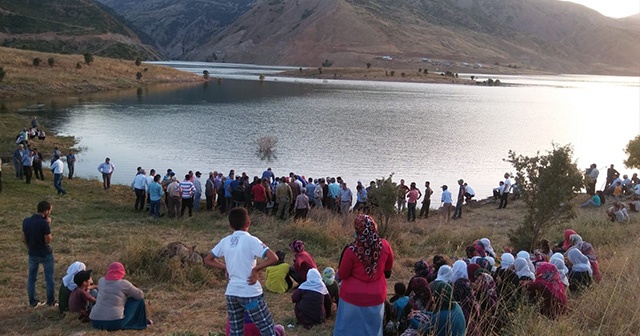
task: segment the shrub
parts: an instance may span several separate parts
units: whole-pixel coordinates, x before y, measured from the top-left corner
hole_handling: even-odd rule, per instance
[[[521,192],[526,211],[523,222],[509,233],[510,242],[518,249],[533,250],[534,245],[546,232],[552,226],[575,217],[575,213],[573,201],[574,193],[580,190],[583,185],[583,178],[572,157],[573,151],[570,145],[560,146],[553,144],[553,149],[545,155],[528,156],[518,155],[513,151],[509,150],[509,157],[505,160],[513,165],[516,171],[516,182]]]
[[[275,154],[275,148],[278,142],[278,138],[274,136],[262,136],[255,141],[256,147],[256,155],[263,160],[271,160],[277,158]]]
[[[208,78],[209,80],[209,76],[210,74],[208,70],[204,70],[203,73],[203,78],[207,80]]]
[[[322,67],[331,67],[333,65],[333,61],[332,61],[328,59],[324,59],[326,60],[322,63]]]
[[[135,60],[135,64],[136,66],[140,66],[142,62],[141,58],[139,57],[138,56]]]
[[[369,69],[371,69],[369,68],[373,65],[370,63],[366,63],[366,68]]]
[[[470,80],[475,80],[475,76],[472,75],[470,78],[472,79]]]
[[[53,57],[49,57],[51,58],[48,58],[47,62],[50,67],[53,67],[55,63],[55,59]]]
[[[640,168],[640,134],[633,139],[631,139],[624,150],[624,152],[629,156],[624,161],[625,166],[629,168]],[[0,78],[2,77],[1,70],[0,72]]]
[[[392,218],[396,213],[395,204],[398,196],[397,185],[392,181],[393,173],[386,178],[376,179],[376,188],[371,190],[368,196],[368,201],[370,209],[382,220],[378,222],[379,228],[379,234],[384,238],[389,232],[389,224]]]
[[[395,71],[393,70],[389,72],[389,74],[392,78],[395,74]]]
[[[0,82],[2,82],[6,75],[6,72],[3,67],[0,67]]]
[[[259,76],[259,80],[262,82],[263,80],[264,82],[265,76],[264,74],[260,74]]]
[[[322,74],[322,67],[318,67],[318,73],[321,74]]]
[[[90,53],[86,53],[83,55],[84,57],[85,64],[89,65],[93,62],[94,58],[92,54]]]
[[[406,75],[403,71],[401,74],[401,78],[402,76],[404,78]]]
[[[425,68],[424,70],[423,68],[423,72],[424,74],[428,74],[428,72],[429,74],[428,69]]]
[[[141,80],[143,76],[142,72],[137,72],[136,74],[136,78],[137,80]]]
[[[34,57],[32,64],[33,62],[33,66],[38,67],[41,63],[42,62],[40,58],[36,57],[35,59]]]
[[[76,67],[76,69],[81,69],[82,68],[82,64],[79,62],[77,62]]]

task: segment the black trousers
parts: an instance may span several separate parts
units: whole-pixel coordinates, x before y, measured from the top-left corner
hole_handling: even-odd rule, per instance
[[[213,208],[213,199],[214,195],[205,195],[206,197],[206,209],[207,211],[211,211]]]
[[[420,218],[428,218],[431,201],[430,199],[427,199],[423,201],[422,206],[420,213]]]
[[[32,173],[32,167],[30,166],[23,166],[23,172],[26,179],[26,183],[29,184],[31,183]]]
[[[182,201],[180,217],[181,217],[184,215],[185,209],[189,209],[188,210],[189,217],[192,217],[193,205],[193,198],[184,199],[183,197]]]
[[[135,202],[134,207],[136,210],[143,210],[145,207],[145,190],[143,189],[133,189],[135,190],[136,198]]]
[[[68,164],[69,173],[68,174],[68,178],[71,179],[73,178],[75,171],[75,165],[73,164]]]
[[[42,163],[34,163],[32,167],[35,175],[35,178],[44,181],[44,177],[42,169]]]
[[[506,208],[507,206],[509,193],[502,193],[501,196],[500,204],[498,208]]]

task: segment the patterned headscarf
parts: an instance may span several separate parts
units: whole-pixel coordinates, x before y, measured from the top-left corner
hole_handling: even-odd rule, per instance
[[[426,261],[422,260],[420,260],[414,264],[414,271],[416,276],[423,277],[425,278],[429,276],[430,271],[429,266]]]
[[[378,236],[377,225],[371,216],[361,214],[356,217],[354,221],[355,236],[355,240],[349,245],[349,249],[354,252],[364,267],[366,273],[372,278],[377,272],[378,261],[380,257],[380,252],[382,248],[382,243],[380,237]]]
[[[303,241],[301,240],[294,240],[289,246],[289,247],[291,251],[296,253],[301,252],[305,250],[305,246]]]
[[[476,271],[482,268],[477,264],[468,264],[467,267],[468,278],[470,281],[471,282],[475,282],[476,278]]]
[[[560,300],[563,304],[566,303],[566,296],[565,287],[562,282],[560,274],[557,268],[553,264],[546,262],[540,262],[537,267],[536,274],[536,278],[535,283],[541,283],[556,297]]]

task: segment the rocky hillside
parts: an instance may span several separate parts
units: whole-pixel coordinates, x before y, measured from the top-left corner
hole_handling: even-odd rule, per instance
[[[164,58],[154,47],[142,43],[138,35],[119,20],[116,13],[110,9],[92,0],[1,0],[0,5],[0,42],[2,46],[16,48],[58,53],[92,53],[96,55],[116,58],[133,59],[137,57],[153,60]]]
[[[192,50],[207,42],[213,36],[236,21],[241,15],[253,7],[256,0],[183,0],[179,1],[173,0],[98,0],[121,15],[146,34],[151,36],[158,48],[170,59],[179,59]],[[215,60],[206,57],[201,60]]]

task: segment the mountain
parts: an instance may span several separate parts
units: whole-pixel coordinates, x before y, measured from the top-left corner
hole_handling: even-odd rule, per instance
[[[1,0],[0,5],[0,38],[1,46],[57,53],[91,53],[96,55],[117,58],[132,59],[139,57],[152,60],[163,59],[162,55],[152,46],[144,44],[136,33],[119,20],[116,13],[110,9],[92,0]]]
[[[180,59],[186,53],[205,43],[214,35],[233,23],[244,13],[253,7],[256,0],[236,0],[232,1],[208,0],[98,0],[103,4],[111,8],[131,22],[140,30],[152,37],[155,43],[164,54],[171,59]]]

